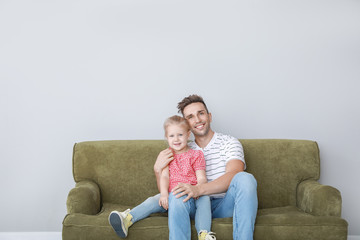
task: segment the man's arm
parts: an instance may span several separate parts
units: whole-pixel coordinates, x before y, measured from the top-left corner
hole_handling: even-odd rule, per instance
[[[165,167],[167,167],[170,162],[174,159],[173,156],[173,152],[171,151],[172,150],[168,148],[160,152],[154,165],[154,172],[156,177],[158,190],[161,191],[160,186],[160,177],[162,172]]]
[[[226,165],[226,169],[225,174],[214,180],[213,181],[206,184],[203,184],[199,186],[199,194],[201,195],[205,195],[221,193],[226,192],[231,182],[233,177],[239,172],[244,171],[244,164],[242,161],[233,159],[235,160],[230,160]]]
[[[234,175],[239,172],[244,171],[244,163],[240,160],[234,159],[229,161],[226,165],[226,169],[225,174],[216,179],[212,181],[207,183],[199,184],[195,186],[189,185],[191,184],[179,183],[173,190],[173,194],[180,197],[186,194],[189,196],[184,199],[184,203],[192,197],[195,198],[200,196],[205,195],[220,193],[226,192],[229,186]]]

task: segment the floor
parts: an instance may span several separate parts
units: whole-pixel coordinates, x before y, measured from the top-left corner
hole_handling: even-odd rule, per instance
[[[0,240],[61,240],[62,238],[61,232],[0,232]]]
[[[61,232],[0,232],[0,240],[61,240],[62,238]],[[360,240],[360,235],[355,235],[357,236],[351,235],[353,236],[349,235],[347,240]]]

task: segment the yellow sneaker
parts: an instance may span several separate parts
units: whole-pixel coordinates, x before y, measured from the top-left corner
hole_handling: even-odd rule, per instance
[[[212,232],[208,232],[205,230],[201,230],[198,235],[198,239],[201,240],[216,240],[216,237],[213,235],[216,233]]]
[[[128,234],[128,228],[133,224],[131,220],[132,220],[132,216],[130,213],[130,209],[127,209],[127,210],[123,212],[113,211],[110,214],[108,219],[110,224],[116,233],[120,238],[126,238]]]

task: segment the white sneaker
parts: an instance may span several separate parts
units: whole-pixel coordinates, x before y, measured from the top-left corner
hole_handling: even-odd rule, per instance
[[[207,230],[201,230],[198,235],[199,240],[216,240],[216,237],[213,235],[216,233],[212,232],[207,232]]]
[[[128,229],[131,224],[128,223],[126,218],[130,211],[130,209],[128,209],[123,212],[113,211],[112,211],[109,216],[108,220],[110,224],[116,233],[120,238],[126,238],[128,234]]]

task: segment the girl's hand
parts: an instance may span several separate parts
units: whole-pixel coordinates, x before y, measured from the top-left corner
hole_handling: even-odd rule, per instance
[[[164,168],[174,159],[172,150],[168,148],[160,152],[154,165],[154,171],[159,174],[160,173],[161,173]]]
[[[161,206],[166,210],[168,210],[168,195],[161,195],[160,199],[159,200],[159,205]]]

